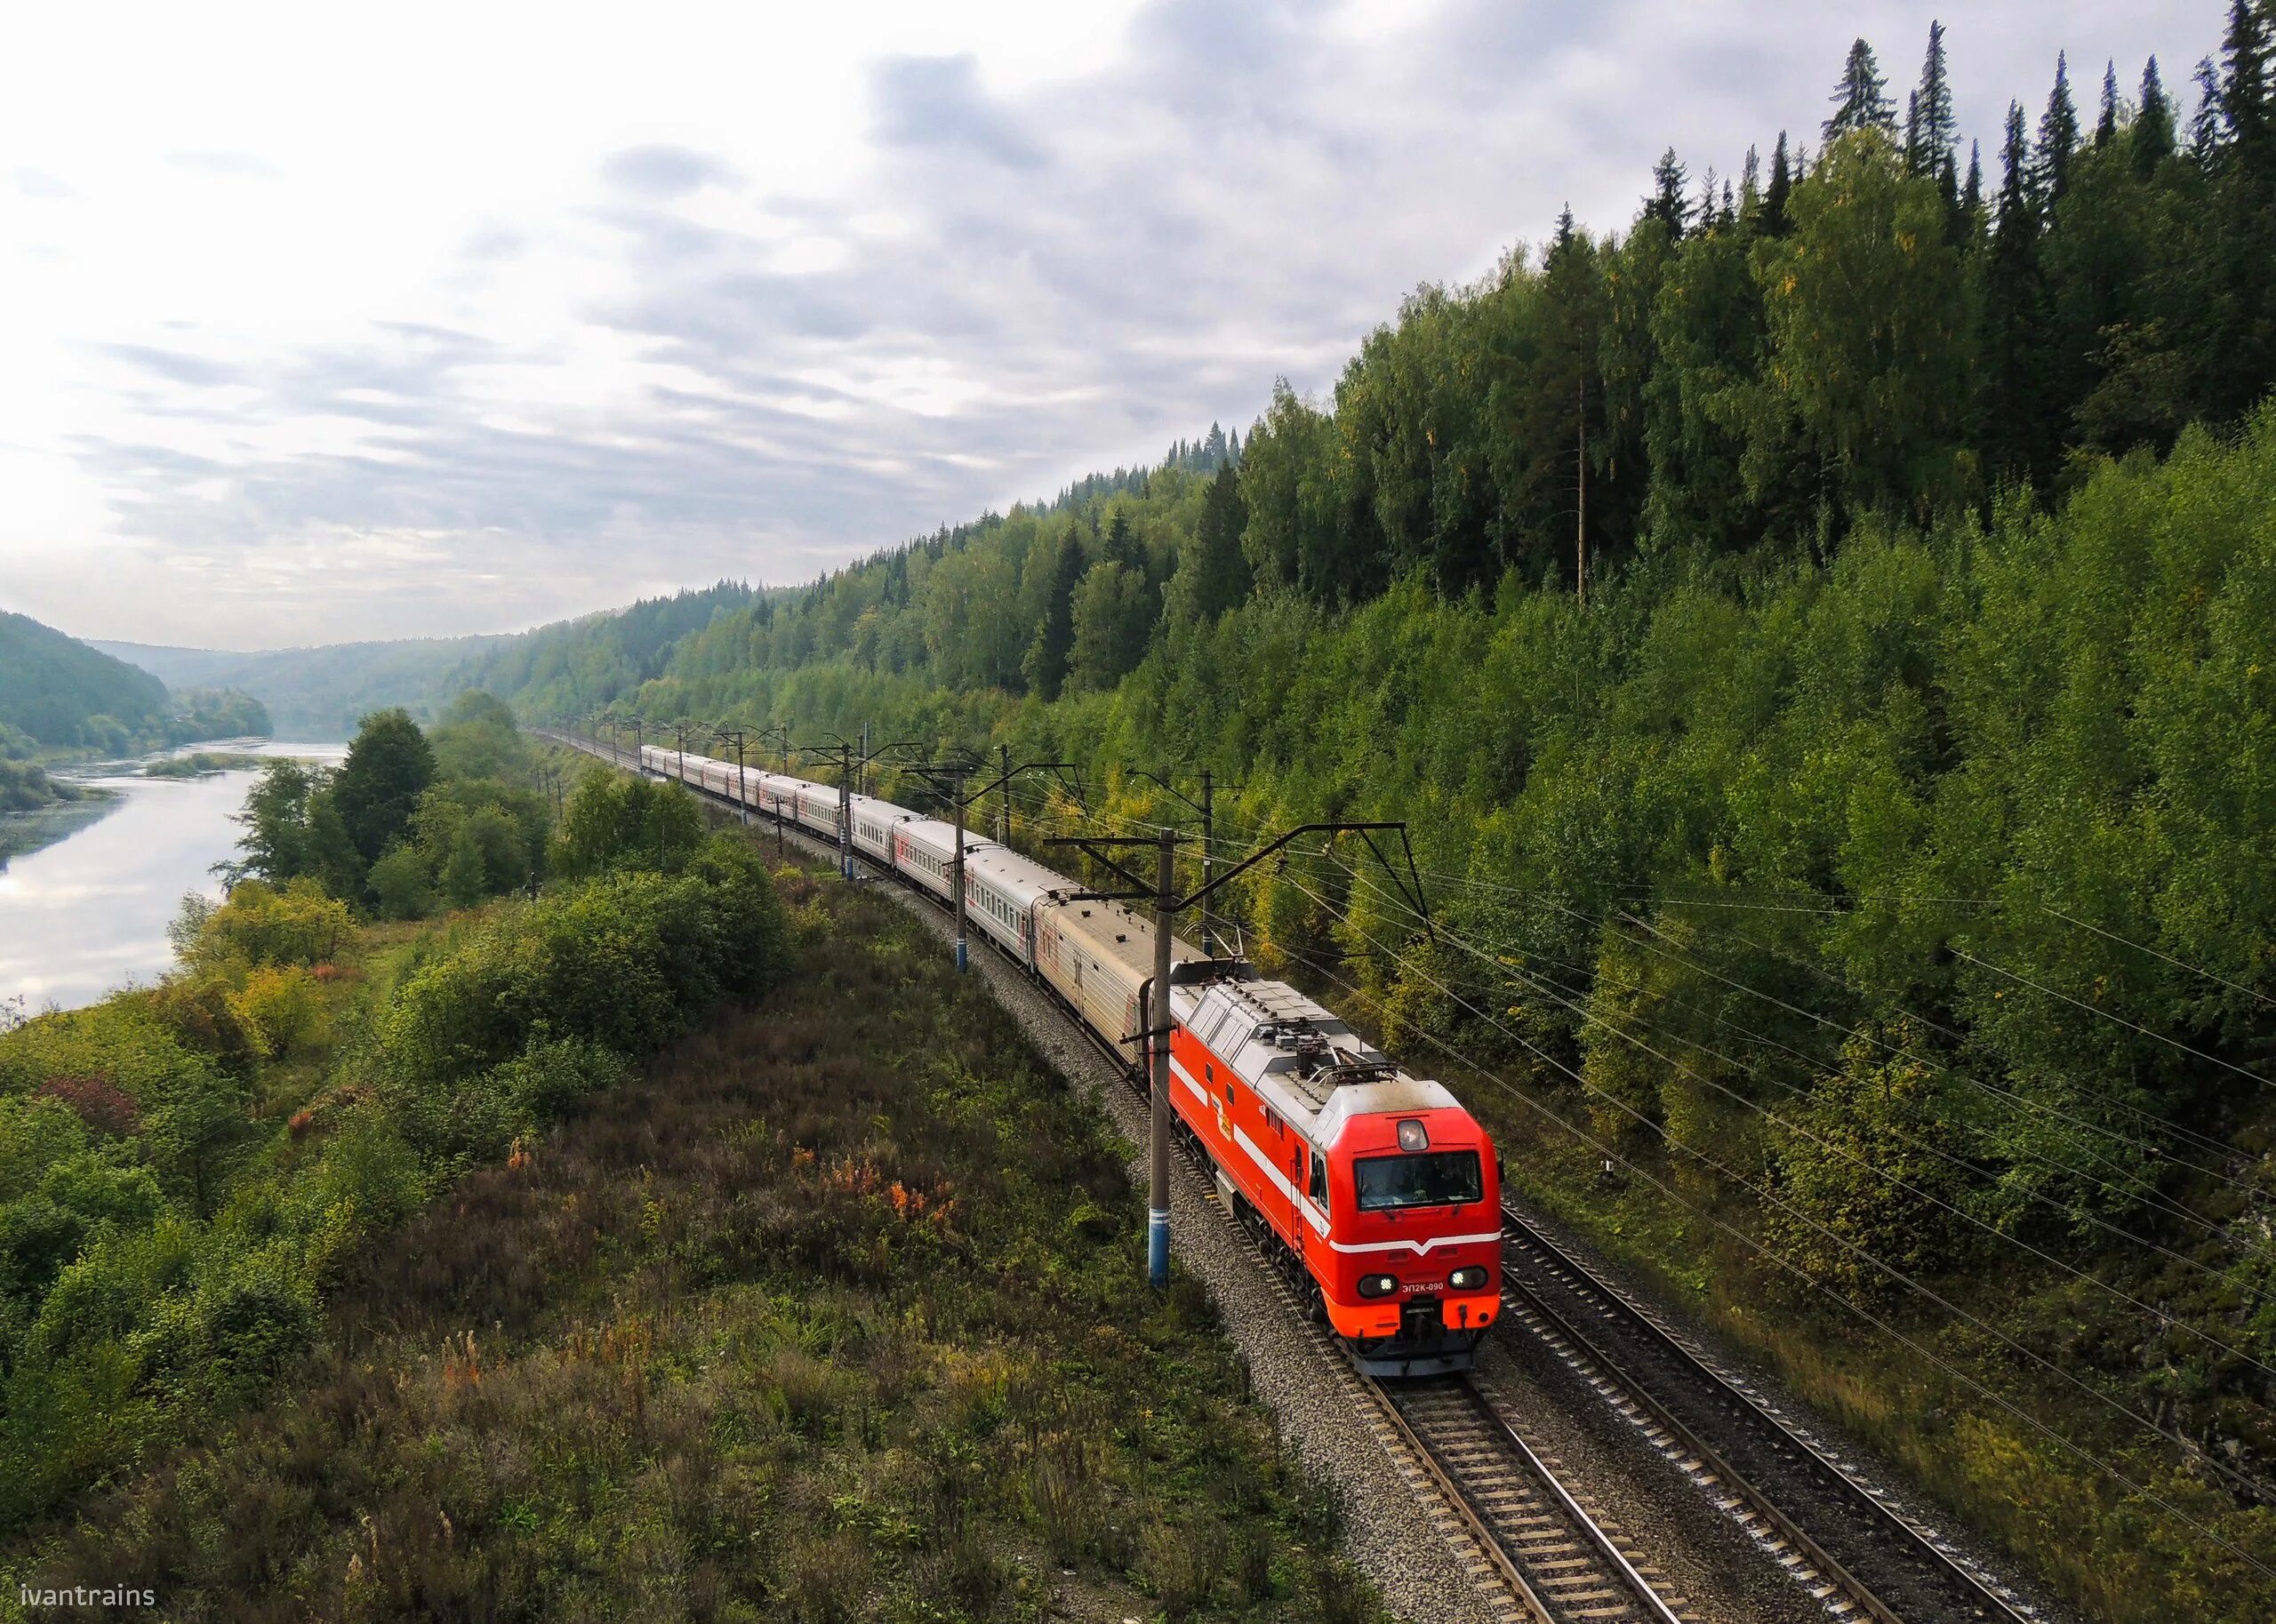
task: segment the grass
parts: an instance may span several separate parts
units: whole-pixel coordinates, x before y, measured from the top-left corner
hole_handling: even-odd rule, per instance
[[[199,1446],[173,1453],[19,1542],[5,1562],[4,1612],[19,1584],[148,1587],[172,1618],[368,1620],[436,1615],[511,1619],[1373,1618],[1374,1603],[1334,1552],[1335,1508],[1286,1458],[1197,1285],[1144,1286],[1137,1202],[1102,1115],[1049,1073],[974,978],[956,978],[928,933],[887,900],[790,876],[800,970],[755,1008],[726,1014],[510,1160],[469,1176],[360,1267],[333,1298],[320,1352],[305,1378]]]

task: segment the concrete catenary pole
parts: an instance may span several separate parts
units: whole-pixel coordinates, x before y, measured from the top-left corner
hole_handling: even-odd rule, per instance
[[[840,797],[838,818],[838,839],[841,876],[850,882],[854,872],[850,842],[852,779],[854,769],[854,747],[850,742],[842,741]]]
[[[1155,916],[1156,933],[1149,1042],[1151,1064],[1150,1124],[1148,1263],[1150,1284],[1158,1288],[1167,1285],[1170,1236],[1170,997],[1171,944],[1175,906],[1174,859],[1176,835],[1166,828],[1159,832]]]
[[[954,812],[954,836],[951,875],[955,919],[955,963],[959,973],[967,970],[968,961],[965,848],[966,844],[965,788],[965,773],[957,770],[950,775],[950,798]]]
[[[998,809],[998,837],[999,844],[1009,846],[1011,839],[1011,753],[1008,744],[999,745],[1000,779],[1000,796]]]

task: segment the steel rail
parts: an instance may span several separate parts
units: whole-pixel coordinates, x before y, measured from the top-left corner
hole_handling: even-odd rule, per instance
[[[1814,1439],[1799,1431],[1746,1387],[1693,1349],[1639,1304],[1513,1209],[1503,1207],[1505,1250],[1522,1242],[1584,1284],[1658,1351],[1667,1356],[1716,1399],[1735,1406],[1774,1435],[1776,1443],[1815,1463],[1836,1492],[1878,1526],[1898,1534],[1902,1544],[1941,1578],[1957,1584],[1969,1601],[2010,1624],[2036,1624],[2041,1614],[1939,1543],[1932,1534],[1891,1504]],[[1903,1616],[1810,1533],[1694,1428],[1673,1413],[1618,1357],[1505,1268],[1503,1287],[1600,1367],[1613,1383],[1831,1580],[1856,1607],[1880,1624],[1903,1624]]]

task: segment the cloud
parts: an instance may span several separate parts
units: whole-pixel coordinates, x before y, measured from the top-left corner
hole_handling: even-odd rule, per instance
[[[709,185],[733,186],[738,179],[733,167],[716,156],[683,147],[657,144],[624,148],[611,155],[601,165],[602,177],[612,188],[648,198],[665,201],[682,197]]]
[[[876,134],[885,145],[946,156],[966,152],[1014,169],[1034,169],[1045,162],[1042,149],[1018,124],[1006,108],[990,100],[982,87],[977,60],[968,53],[948,57],[896,57],[878,64],[872,76]]]
[[[166,155],[168,164],[184,171],[217,179],[237,180],[273,180],[280,178],[283,172],[274,164],[252,154],[230,151],[174,151]]]
[[[168,349],[133,344],[114,343],[94,346],[99,352],[135,369],[177,384],[200,388],[239,381],[242,372],[234,364]]]
[[[76,198],[80,194],[68,183],[45,171],[30,167],[20,167],[14,171],[12,179],[20,196],[42,200],[61,200]]]
[[[239,616],[293,605],[290,635],[245,626],[239,642],[484,629],[723,574],[779,584],[1114,464],[1149,459],[1215,420],[1245,428],[1280,376],[1318,392],[1417,283],[1480,276],[1514,240],[1544,237],[1566,200],[1598,231],[1627,228],[1661,148],[1729,174],[1784,122],[1809,144],[1850,35],[1867,28],[1901,83],[1927,18],[1894,0],[1863,0],[1860,13],[1751,22],[1665,1],[1437,0],[1431,4],[1155,0],[1081,70],[1012,69],[983,52],[891,54],[846,68],[845,146],[785,164],[735,133],[744,103],[639,102],[613,135],[577,147],[557,172],[482,195],[437,227],[426,258],[406,251],[357,323],[283,337],[255,332],[107,332],[83,348],[128,371],[113,417],[69,441],[69,455],[107,500],[116,535],[170,565],[166,596],[212,594]],[[1953,40],[1964,90],[1988,108],[2044,85],[2058,31],[2085,54],[2133,13],[2099,0],[2061,20],[2016,1],[1989,4]]]

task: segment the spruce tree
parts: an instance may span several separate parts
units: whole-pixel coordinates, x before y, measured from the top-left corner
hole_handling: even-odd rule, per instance
[[[1957,139],[1957,126],[1941,21],[1932,21],[1919,84],[1911,98],[1906,132],[1906,154],[1909,166],[1914,174],[1941,175],[1949,172]]]
[[[1788,134],[1782,129],[1775,148],[1770,178],[1764,196],[1761,218],[1763,233],[1773,237],[1783,236],[1788,228],[1788,205],[1792,185],[1788,153]]]
[[[2094,138],[2094,147],[2098,151],[2105,149],[2116,138],[2118,128],[2118,95],[2113,59],[2107,62],[2102,93],[2100,110]]]
[[[2197,360],[2204,394],[2201,404],[2213,417],[2229,418],[2246,410],[2276,382],[2276,302],[2269,299],[2268,278],[2276,261],[2276,121],[2269,106],[2272,37],[2276,27],[2264,1],[2234,0],[2224,44],[2217,99],[2223,142],[2211,159],[2215,188],[2209,220],[2209,254],[2200,255],[2210,273],[2200,286],[2198,300],[2203,325]]]
[[[1654,167],[1655,192],[1646,202],[1642,212],[1643,218],[1661,220],[1666,227],[1670,241],[1680,240],[1690,212],[1690,205],[1684,194],[1688,176],[1672,148],[1667,148]],[[1560,222],[1560,240],[1567,235],[1565,226]]]
[[[2271,21],[2264,5],[2253,0],[2232,0],[2230,17],[2222,48],[2222,73],[2218,89],[2218,103],[2224,135],[2240,148],[2256,146],[2267,133],[2270,121],[2267,102]]]
[[[1894,131],[1894,108],[1884,92],[1886,84],[1869,44],[1861,36],[1853,43],[1835,92],[1831,97],[1836,110],[1822,127],[1824,139],[1829,142],[1844,134],[1870,128],[1887,132]]]
[[[2147,61],[2141,84],[2139,108],[2128,132],[2131,163],[2137,177],[2147,181],[2173,153],[2176,130],[2174,105],[2162,87],[2156,58],[2152,55]]]
[[[2039,479],[2053,463],[2044,425],[2054,415],[2043,388],[2048,323],[2040,239],[2040,228],[2029,177],[2031,156],[2025,135],[2025,116],[2019,103],[2011,102],[2006,121],[2002,181],[1983,284],[1982,367],[1983,394],[1982,418],[1983,449],[1987,465],[1994,473]]]
[[[2072,161],[2079,143],[2079,123],[2068,81],[2066,55],[2058,52],[2057,76],[2040,124],[2031,177],[2033,199],[2043,218],[2050,215],[2068,188]]]
[[[2193,76],[2200,97],[2190,123],[2188,140],[2189,154],[2201,170],[2211,172],[2223,146],[2224,133],[2221,87],[2217,72],[2210,57],[2199,61]]]
[[[1752,220],[1759,205],[1760,193],[1759,159],[1757,148],[1751,143],[1745,156],[1739,189],[1739,213],[1741,218]]]

